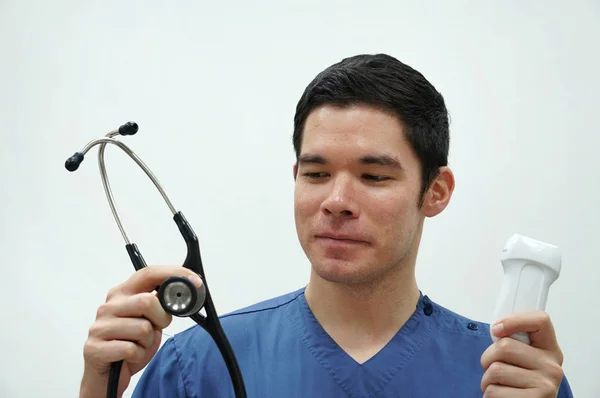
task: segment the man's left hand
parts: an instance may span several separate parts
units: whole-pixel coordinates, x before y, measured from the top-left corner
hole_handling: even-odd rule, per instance
[[[481,386],[485,398],[497,397],[524,398],[556,398],[563,376],[563,354],[558,344],[553,325],[547,313],[540,310],[514,313],[497,321],[492,331],[499,339],[484,352],[481,358],[481,365],[485,371],[481,382]],[[531,344],[529,345],[509,337],[516,332],[524,332],[528,333]]]

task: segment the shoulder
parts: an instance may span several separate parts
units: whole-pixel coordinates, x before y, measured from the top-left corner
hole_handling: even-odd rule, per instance
[[[485,350],[493,343],[490,332],[490,324],[469,318],[432,301],[426,295],[423,301],[431,303],[433,309],[431,314],[434,321],[434,329],[433,334],[439,333],[435,340],[436,350],[443,346],[443,352],[452,353],[454,358],[457,353],[463,358],[472,356],[473,361],[469,361],[473,367],[472,371],[477,375],[477,380],[479,380],[483,374],[483,369],[479,368],[479,361],[474,359],[479,359]],[[572,398],[573,396],[569,382],[565,376],[562,381],[557,398]]]
[[[219,321],[229,340],[234,346],[240,339],[243,340],[255,337],[258,332],[265,333],[271,328],[282,322],[284,314],[288,306],[292,304],[298,297],[304,293],[304,287],[297,290],[255,303],[250,305],[219,316]],[[202,343],[202,341],[211,343],[212,339],[204,329],[197,325],[194,325],[172,337],[177,343],[177,345],[194,344]]]
[[[259,302],[251,305],[220,316],[221,321],[233,319],[242,319],[254,315],[252,314],[267,313],[282,308],[294,301],[297,297],[303,294],[305,289],[301,287],[301,289]]]
[[[428,296],[423,296],[421,305],[423,309],[420,318],[424,343],[421,349],[420,358],[427,362],[426,358],[440,356],[440,362],[451,362],[461,357],[460,366],[465,368],[465,373],[478,376],[483,373],[480,364],[481,355],[493,344],[490,332],[490,324],[482,321],[471,318],[431,300]]]
[[[424,300],[425,303],[431,303],[436,326],[439,331],[468,336],[468,337],[482,339],[491,344],[490,325],[489,323],[467,317],[444,306],[431,300],[425,295]]]
[[[142,396],[179,397],[187,397],[190,391],[204,391],[206,396],[212,396],[230,383],[229,376],[220,352],[211,335],[201,326],[195,324],[167,339],[148,365],[136,386],[135,397]],[[255,358],[264,353],[260,352],[261,342],[280,340],[287,310],[304,291],[304,288],[265,300],[220,316],[219,320],[224,331],[241,367],[248,372]],[[187,375],[195,375],[192,379]]]

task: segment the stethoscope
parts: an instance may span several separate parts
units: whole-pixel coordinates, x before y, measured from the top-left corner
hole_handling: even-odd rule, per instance
[[[161,194],[173,214],[173,218],[181,233],[186,243],[188,253],[182,266],[197,273],[203,281],[203,285],[199,290],[186,278],[177,276],[168,278],[157,288],[159,301],[166,312],[178,317],[189,317],[209,333],[217,345],[229,371],[236,398],[246,398],[246,392],[241,372],[234,353],[220,323],[207,283],[203,268],[198,240],[194,232],[182,213],[176,210],[156,177],[138,156],[124,143],[114,138],[119,135],[124,136],[137,134],[138,126],[135,122],[129,122],[110,132],[104,137],[91,141],[81,150],[66,160],[65,165],[66,169],[72,172],[78,169],[86,154],[93,146],[100,145],[98,159],[101,177],[109,204],[116,222],[126,243],[126,249],[136,271],[147,266],[136,244],[131,242],[124,229],[119,216],[107,176],[104,158],[105,144],[113,144],[119,147],[137,163],[152,181]],[[107,398],[116,398],[123,360],[111,364],[107,393]],[[206,317],[198,312],[205,307]]]

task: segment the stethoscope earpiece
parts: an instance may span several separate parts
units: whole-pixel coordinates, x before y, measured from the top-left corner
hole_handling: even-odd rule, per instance
[[[131,242],[123,226],[116,207],[108,179],[104,159],[104,152],[107,144],[112,144],[118,146],[138,164],[152,181],[162,196],[173,215],[173,219],[186,243],[187,253],[183,267],[191,270],[200,276],[203,282],[201,288],[196,288],[189,279],[177,276],[169,278],[156,288],[159,301],[166,312],[178,317],[189,317],[210,334],[224,359],[231,378],[236,398],[246,398],[246,393],[243,378],[233,350],[222,328],[207,285],[204,273],[198,240],[193,230],[181,212],[176,210],[156,177],[138,156],[125,144],[113,137],[120,135],[124,136],[137,134],[139,128],[136,122],[129,122],[110,132],[104,137],[91,141],[80,151],[75,153],[65,161],[65,168],[71,172],[76,171],[84,159],[88,151],[96,145],[100,145],[98,157],[101,178],[111,210],[120,231],[126,243],[126,249],[136,271],[146,267],[146,263],[135,243]],[[107,398],[116,398],[121,370],[123,361],[118,361],[111,364],[107,393]],[[203,306],[206,312],[206,316],[199,313]]]

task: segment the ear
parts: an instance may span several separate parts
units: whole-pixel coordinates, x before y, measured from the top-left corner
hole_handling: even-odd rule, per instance
[[[298,170],[298,166],[297,163],[294,163],[293,168],[293,176],[295,182],[296,179]]]
[[[448,205],[452,195],[455,185],[455,180],[452,171],[447,167],[442,167],[439,174],[431,184],[425,195],[422,206],[422,212],[427,217],[433,217],[441,213]]]

